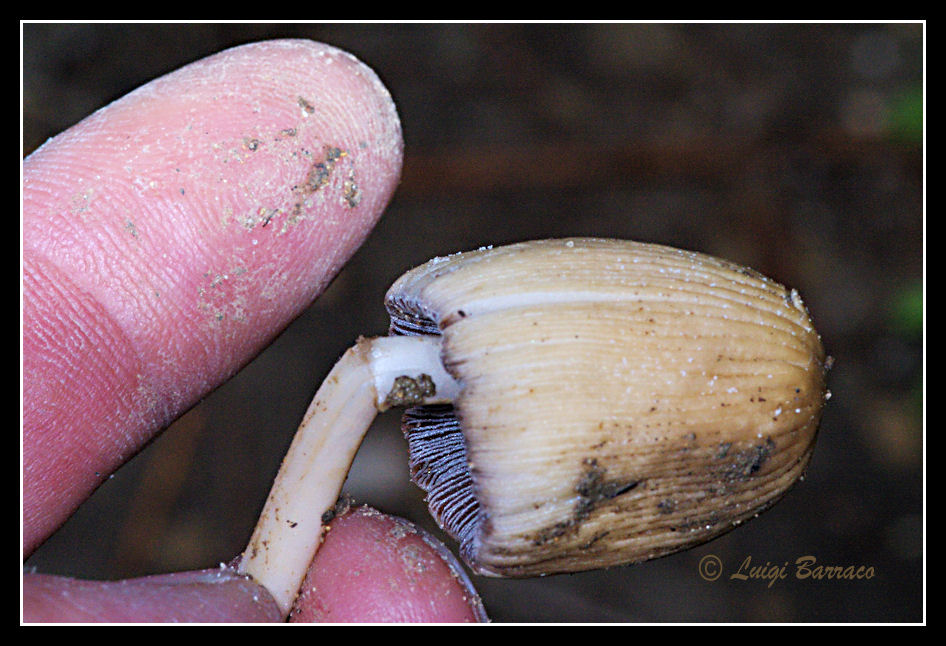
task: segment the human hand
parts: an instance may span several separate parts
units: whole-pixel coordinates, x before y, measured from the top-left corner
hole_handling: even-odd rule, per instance
[[[244,45],[207,58],[147,84],[46,143],[23,162],[23,549],[26,558],[114,471],[174,419],[242,367],[319,294],[371,230],[397,186],[402,158],[401,128],[391,98],[372,71],[344,52],[310,41],[284,40]],[[478,597],[445,550],[390,518],[361,511],[339,518],[308,574],[331,593],[302,594],[292,616],[333,621],[462,621],[482,618]],[[280,621],[275,603],[265,590],[226,567],[119,582],[90,582],[37,574],[23,575],[23,609],[25,621]],[[429,564],[406,572],[404,559],[390,558],[408,543],[371,539],[385,526],[410,544],[411,554]],[[366,576],[325,578],[352,557],[375,565]]]

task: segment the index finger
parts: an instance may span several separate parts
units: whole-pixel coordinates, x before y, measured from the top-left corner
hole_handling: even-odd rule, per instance
[[[318,295],[372,229],[398,183],[402,154],[400,126],[392,100],[375,74],[351,55],[312,41],[282,40],[245,45],[208,57],[139,88],[53,139],[23,162],[23,554],[29,554],[113,471],[173,419],[240,368]]]

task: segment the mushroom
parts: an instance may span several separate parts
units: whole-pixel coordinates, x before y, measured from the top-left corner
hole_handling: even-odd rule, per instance
[[[578,238],[534,241],[436,258],[402,275],[387,292],[386,307],[391,317],[390,336],[358,340],[340,359],[316,393],[279,472],[240,567],[268,589],[286,613],[290,609],[362,438],[378,411],[402,405],[413,480],[426,491],[432,516],[459,543],[461,556],[478,574],[519,577],[585,570],[643,561],[695,546],[728,531],[772,505],[802,475],[810,459],[824,401],[828,359],[799,294],[749,269],[703,254],[631,241]]]

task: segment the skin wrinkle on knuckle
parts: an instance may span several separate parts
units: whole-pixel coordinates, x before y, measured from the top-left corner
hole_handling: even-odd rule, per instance
[[[168,424],[174,414],[175,404],[150,374],[143,356],[125,330],[103,304],[47,260],[28,253],[24,263],[24,285],[31,295],[24,307],[24,373],[30,377],[24,384],[24,543],[28,552],[54,530],[111,472],[140,448],[154,430]]]
[[[44,259],[33,257],[25,262],[25,285],[32,295],[25,308],[28,318],[27,334],[32,338],[41,337],[40,347],[31,346],[28,359],[38,363],[36,372],[30,372],[31,382],[42,383],[56,382],[60,395],[69,396],[72,388],[82,388],[86,402],[96,402],[98,394],[121,390],[140,376],[141,359],[123,328],[94,295],[85,291],[61,271]],[[42,402],[47,406],[56,406],[56,398]],[[118,423],[119,419],[108,418],[99,421]]]

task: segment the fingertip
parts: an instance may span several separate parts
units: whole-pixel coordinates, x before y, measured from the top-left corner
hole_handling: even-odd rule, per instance
[[[488,621],[482,602],[459,563],[445,547],[421,529],[402,519],[386,515],[367,507],[359,507],[333,520],[323,543],[312,564],[290,617],[291,622],[335,623],[463,623]]]
[[[27,553],[47,537],[104,479],[176,417],[244,365],[312,302],[366,238],[393,194],[400,177],[403,148],[400,124],[393,100],[375,73],[353,56],[328,45],[306,40],[273,40],[239,46],[205,58],[140,87],[47,142],[24,162],[23,199],[24,342],[24,535]]]

